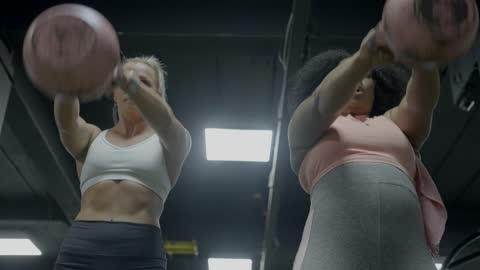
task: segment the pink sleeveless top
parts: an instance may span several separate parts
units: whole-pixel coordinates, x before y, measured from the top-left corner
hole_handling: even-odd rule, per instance
[[[315,146],[306,154],[299,170],[299,177],[301,186],[307,193],[311,193],[315,185],[320,179],[324,175],[334,168],[342,164],[358,161],[367,162],[377,162],[389,164],[398,168],[411,178],[414,182],[423,216],[426,239],[434,255],[438,255],[438,246],[444,232],[447,215],[446,209],[434,182],[423,164],[416,154],[408,139],[396,124],[386,117],[382,116],[371,118],[364,116],[354,117],[350,115],[338,117]]]

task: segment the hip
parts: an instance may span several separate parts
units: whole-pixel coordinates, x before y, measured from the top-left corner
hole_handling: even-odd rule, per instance
[[[368,188],[380,185],[390,185],[395,186],[404,191],[409,192],[416,197],[416,191],[413,179],[402,170],[391,164],[378,162],[357,162],[343,163],[330,170],[324,175],[318,179],[316,184],[313,186],[311,195],[316,192],[317,193],[323,189],[337,189],[348,188],[348,190],[356,189],[357,190],[368,190]]]
[[[151,225],[122,222],[80,221],[75,221],[67,233],[58,254],[54,270],[88,270],[92,269],[115,270],[119,269],[132,270],[165,270],[167,263],[166,255],[163,245],[163,240],[160,228]]]
[[[85,255],[122,257],[126,256],[133,257],[154,257],[163,258],[165,254],[163,246],[164,242],[161,229],[155,225],[124,222],[90,221],[78,220],[73,222],[65,237],[59,253],[80,254]]]

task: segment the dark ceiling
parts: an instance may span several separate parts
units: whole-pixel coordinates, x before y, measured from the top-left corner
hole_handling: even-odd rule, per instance
[[[277,129],[277,109],[282,91],[283,70],[278,60],[290,15],[295,14],[289,36],[288,75],[292,75],[306,59],[323,50],[339,47],[354,51],[364,35],[381,17],[382,1],[372,0],[366,1],[342,0],[329,2],[321,1],[259,0],[173,1],[76,1],[98,9],[111,21],[119,34],[122,51],[128,56],[155,54],[166,64],[168,72],[168,98],[175,112],[192,134],[193,147],[177,185],[169,196],[161,222],[165,237],[169,240],[196,240],[199,247],[199,256],[174,256],[169,258],[169,270],[207,269],[207,258],[212,257],[252,258],[255,269],[259,269],[263,250],[267,252],[266,260],[267,270],[290,269],[298,245],[308,209],[308,199],[288,165],[288,155],[284,132],[280,137],[277,160],[275,174],[271,174],[272,163],[222,162],[206,161],[204,128]],[[29,235],[44,253],[43,257],[21,258],[0,257],[0,269],[50,269],[63,236],[79,208],[79,190],[73,162],[60,145],[53,120],[52,103],[37,92],[26,78],[21,61],[21,45],[25,30],[36,15],[46,8],[65,1],[35,1],[17,0],[2,8],[0,54],[2,65],[0,72],[0,235]],[[477,154],[480,150],[480,111],[476,105],[471,112],[463,112],[453,105],[449,80],[445,76],[441,100],[435,115],[432,133],[422,152],[422,157],[437,183],[450,211],[450,218],[440,252],[444,258],[461,240],[480,228],[480,166]],[[106,99],[82,105],[81,113],[84,118],[104,129],[111,125],[111,101]],[[269,174],[275,187],[269,209]],[[461,269],[479,269],[478,261]],[[283,132],[288,119],[283,117]]]

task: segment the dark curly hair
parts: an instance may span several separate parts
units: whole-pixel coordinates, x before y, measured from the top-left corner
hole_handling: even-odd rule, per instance
[[[344,50],[330,50],[319,54],[307,61],[303,67],[294,75],[290,82],[287,100],[288,111],[292,114],[300,103],[313,93],[316,88],[323,80],[341,61],[350,56],[350,53]],[[367,75],[375,81],[374,100],[372,109],[369,116],[372,117],[385,114],[384,113],[399,104],[404,95],[409,76],[409,73],[404,67],[392,65],[374,69]]]

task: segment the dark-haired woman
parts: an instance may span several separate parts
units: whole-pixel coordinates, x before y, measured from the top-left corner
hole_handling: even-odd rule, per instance
[[[351,55],[343,51],[328,51],[313,58],[300,70],[295,79],[292,93],[303,97],[301,103],[294,112],[289,127],[289,142],[292,168],[298,176],[302,187],[311,197],[310,211],[294,265],[295,270],[333,269],[340,270],[435,270],[431,254],[436,254],[446,219],[446,211],[434,183],[418,157],[418,152],[430,133],[432,115],[438,101],[440,88],[439,75],[437,68],[413,67],[411,75],[399,67],[392,65],[394,59],[388,49],[373,43],[376,31],[372,30],[364,39],[358,51]]]

